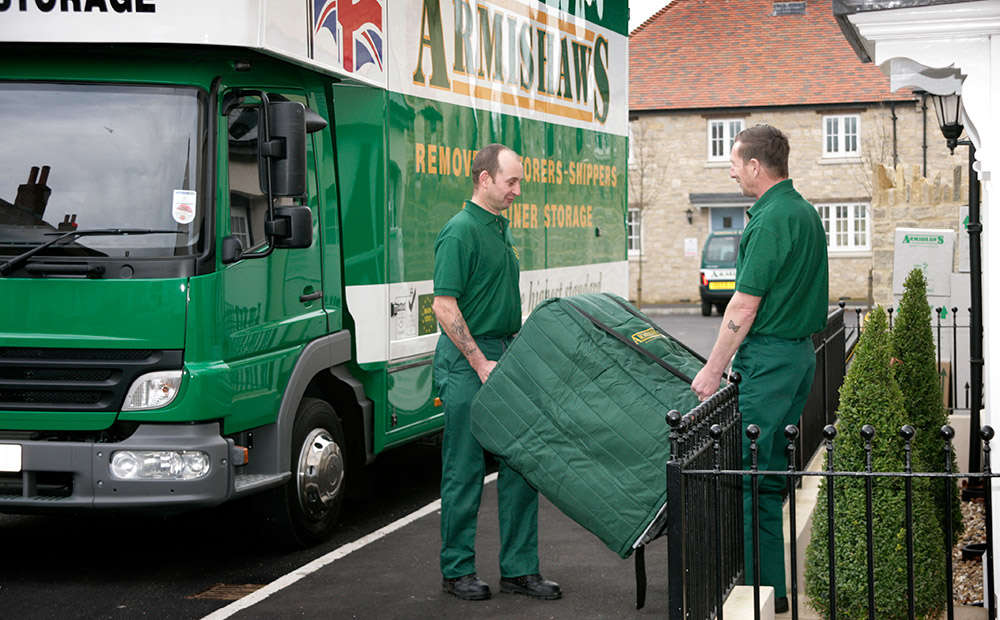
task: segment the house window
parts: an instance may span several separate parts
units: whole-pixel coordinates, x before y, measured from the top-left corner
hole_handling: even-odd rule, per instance
[[[821,218],[826,234],[827,244],[829,251],[865,251],[870,249],[870,230],[868,205],[861,203],[850,203],[848,204],[832,204],[818,205],[817,209]]]
[[[731,149],[737,134],[744,129],[743,119],[714,119],[708,121],[708,161],[728,161]]]
[[[639,209],[633,209],[629,208],[627,218],[627,247],[629,255],[639,255],[641,252],[641,213]]]
[[[825,157],[834,157],[855,156],[859,155],[859,129],[860,123],[858,115],[823,116],[823,153]]]

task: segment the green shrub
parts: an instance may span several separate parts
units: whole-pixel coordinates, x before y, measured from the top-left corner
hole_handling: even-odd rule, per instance
[[[838,471],[865,471],[865,451],[860,432],[863,425],[870,424],[875,428],[872,453],[873,471],[901,472],[904,466],[904,449],[898,432],[904,423],[903,398],[890,366],[889,339],[885,312],[878,306],[871,314],[860,339],[853,363],[841,388],[833,466]],[[882,619],[906,618],[908,609],[906,534],[904,480],[900,478],[875,478],[873,492],[873,514],[875,617]],[[868,618],[865,484],[861,478],[837,477],[834,483],[835,580],[838,618]],[[943,608],[945,597],[945,560],[941,546],[942,534],[927,485],[914,485],[913,524],[915,587],[915,606],[918,616],[932,616]],[[814,609],[826,618],[830,616],[826,505],[829,488],[824,478],[813,517],[811,541],[806,551],[806,592]]]
[[[941,427],[949,422],[943,402],[931,321],[931,309],[926,298],[926,282],[922,270],[914,268],[909,274],[904,284],[905,289],[891,333],[891,348],[896,380],[902,392],[906,419],[917,431],[913,446],[913,470],[926,472],[945,471],[943,444],[940,434]],[[940,521],[944,525],[946,516],[946,488],[943,481],[927,481],[933,488]],[[963,527],[961,511],[957,500],[960,496],[954,481],[952,515],[956,534],[961,533]],[[958,471],[957,459],[952,454],[952,471]]]

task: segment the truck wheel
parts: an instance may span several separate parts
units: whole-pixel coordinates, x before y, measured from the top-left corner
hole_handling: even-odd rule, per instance
[[[702,316],[710,316],[712,311],[712,303],[708,301],[702,300],[701,303],[701,312]]]
[[[326,540],[334,531],[345,493],[346,456],[344,435],[340,421],[333,409],[326,401],[306,397],[299,406],[293,427],[290,464],[292,479],[279,491],[275,509],[281,537],[298,546],[308,546]]]

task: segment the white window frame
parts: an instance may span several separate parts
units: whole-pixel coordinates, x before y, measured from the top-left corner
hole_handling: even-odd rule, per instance
[[[842,114],[840,115],[826,115],[822,117],[822,139],[823,157],[831,158],[846,157],[860,157],[861,125],[859,114]]]
[[[869,203],[825,203],[816,205],[826,233],[828,251],[832,253],[871,251],[871,211]]]
[[[249,224],[248,215],[243,208],[238,213],[235,209],[230,211],[230,220],[231,234],[237,237],[240,241],[244,249],[248,249],[251,247],[249,233]]]
[[[707,159],[711,162],[728,162],[732,146],[738,133],[744,129],[744,118],[726,118],[724,119],[709,119],[707,123]],[[720,148],[714,150],[715,145]]]
[[[640,208],[628,208],[626,227],[626,243],[627,251],[629,256],[637,256],[641,255],[642,245],[642,214]]]

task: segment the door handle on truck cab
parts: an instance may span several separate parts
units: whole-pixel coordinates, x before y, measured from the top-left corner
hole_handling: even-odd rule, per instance
[[[322,298],[323,294],[323,290],[319,290],[314,292],[309,293],[305,293],[299,297],[300,302],[306,303],[314,300]]]

